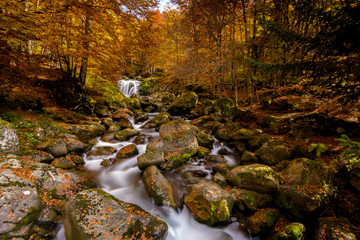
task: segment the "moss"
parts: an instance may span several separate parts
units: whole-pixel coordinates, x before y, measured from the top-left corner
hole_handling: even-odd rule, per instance
[[[24,217],[18,222],[17,222],[15,226],[12,230],[13,231],[17,231],[21,229],[22,227],[27,226],[35,222],[38,218],[42,210],[42,208],[40,207],[31,207],[29,210],[28,214]]]

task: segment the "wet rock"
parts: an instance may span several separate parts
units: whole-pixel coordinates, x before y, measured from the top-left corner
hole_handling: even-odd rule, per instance
[[[136,115],[134,119],[135,121],[135,123],[143,122],[149,119],[149,115],[147,114],[141,113],[137,115]]]
[[[227,163],[221,162],[223,163],[218,163],[214,165],[213,165],[212,169],[214,170],[212,171],[218,172],[224,175],[228,174],[226,173],[230,171],[230,167]]]
[[[97,147],[93,148],[90,152],[87,153],[87,156],[91,159],[101,156],[106,156],[114,154],[117,150],[115,148],[108,146],[104,146],[106,147]]]
[[[255,150],[258,149],[268,141],[272,138],[267,134],[260,134],[258,135],[254,135],[249,141],[249,147],[251,150]]]
[[[102,102],[97,102],[95,105],[94,113],[98,116],[101,117],[107,117],[111,116],[111,112],[109,108],[106,103]]]
[[[115,134],[114,133],[114,138],[117,140],[122,141],[126,141],[130,139],[130,138],[138,135],[141,133],[137,130],[128,128],[126,129],[125,129]]]
[[[116,157],[121,159],[124,158],[128,158],[134,156],[138,154],[138,150],[135,144],[132,144],[128,145],[120,149],[116,156]]]
[[[333,191],[330,183],[331,175],[328,168],[325,167],[321,161],[314,161],[304,158],[300,158],[292,161],[288,166],[283,173],[284,178],[284,182],[281,187],[281,191],[276,198],[276,204],[288,214],[288,216],[296,220],[302,220],[311,216],[324,205],[326,201],[333,193]]]
[[[292,154],[292,150],[281,142],[282,141],[275,140],[271,140],[262,145],[260,149],[255,152],[256,156],[261,160],[268,165],[274,165],[282,161],[290,158]]]
[[[194,108],[197,103],[198,99],[198,97],[196,93],[194,92],[185,92],[180,96],[175,99],[173,103],[169,106],[168,111],[171,115],[179,115],[181,116],[186,114],[190,112],[190,109]]]
[[[17,153],[20,149],[20,142],[15,128],[9,123],[5,121],[0,119],[0,153]]]
[[[33,160],[39,162],[47,163],[51,163],[54,159],[54,156],[51,154],[43,151],[37,150],[29,150],[24,154],[28,156]]]
[[[209,122],[209,121],[213,121],[213,120],[210,116],[206,115],[204,116],[202,116],[198,118],[194,119],[191,121],[189,122],[192,124],[198,126],[205,126],[203,125]]]
[[[269,233],[273,227],[276,223],[280,215],[280,214],[279,210],[271,208],[267,208],[265,209],[261,209],[256,212],[252,215],[246,218],[246,222],[250,232],[252,236],[263,236]]]
[[[85,146],[85,144],[79,140],[77,139],[70,138],[66,138],[65,140],[64,138],[68,152],[81,152]]]
[[[218,154],[223,155],[228,155],[229,153],[228,149],[224,148],[222,148],[218,150]]]
[[[234,141],[235,148],[238,152],[243,153],[245,152],[247,148],[247,144],[245,142],[241,141],[236,141],[235,143]]]
[[[63,213],[64,215],[64,223],[66,238],[82,240],[89,239],[131,239],[129,238],[138,239],[165,239],[167,232],[167,224],[161,220],[149,214],[135,204],[126,203],[99,189],[91,189],[80,192],[73,197],[65,204]]]
[[[120,129],[121,130],[129,128],[133,128],[133,127],[129,119],[127,118],[123,118],[119,119],[116,123],[116,127],[117,125]]]
[[[70,160],[72,159],[61,157],[60,158],[56,158],[52,163],[52,166],[56,167],[54,168],[71,169],[76,167],[75,163]]]
[[[51,139],[47,141],[38,145],[36,149],[41,150],[47,152],[51,154],[55,157],[59,157],[67,154],[68,152],[67,145],[66,147],[66,142],[62,139]]]
[[[131,115],[132,116],[135,114],[130,110],[125,108],[121,108],[123,109],[120,109],[111,115],[111,118],[115,121],[121,121],[123,119],[129,119]]]
[[[83,158],[84,157],[82,157],[78,155],[69,155],[65,157],[77,165],[81,165],[85,164],[85,162]]]
[[[215,141],[215,139],[211,136],[201,131],[200,130],[197,134],[197,139],[200,146],[205,147],[211,149],[212,149],[213,145]]]
[[[108,118],[104,118],[103,117],[102,122],[105,126],[107,129],[108,129],[115,124],[114,123],[114,122],[112,118],[110,117],[106,117]]]
[[[357,240],[356,236],[353,232],[351,223],[345,218],[339,218],[328,217],[324,218],[320,218],[318,221],[318,227],[315,234],[314,239],[319,240],[325,239],[330,240],[339,240],[337,239],[346,240]]]
[[[232,210],[234,203],[231,195],[215,183],[203,180],[196,184],[193,185],[188,195],[186,196],[185,201],[186,206],[188,207],[193,214],[196,220],[200,222],[205,223],[211,226],[215,225],[219,223],[228,221],[231,215]]]
[[[304,225],[300,223],[295,222],[293,223],[287,224],[282,231],[277,231],[271,239],[274,240],[303,240],[305,236],[305,231],[306,229]]]
[[[219,163],[224,162],[226,161],[224,157],[220,155],[209,155],[205,157],[205,160],[209,162]]]
[[[160,167],[161,166],[165,163],[164,153],[163,152],[153,151],[147,151],[147,152],[141,155],[137,158],[137,165],[140,170],[144,170],[148,167],[153,165],[154,166]]]
[[[248,211],[253,212],[261,208],[263,208],[268,207],[273,200],[272,196],[271,195],[248,190],[245,189],[233,188],[230,192],[234,198],[235,204],[241,211]]]
[[[275,192],[279,190],[279,182],[280,178],[278,174],[274,170],[268,166],[259,164],[252,164],[250,165],[240,166],[236,167],[229,172],[228,172],[226,176],[228,181],[234,185],[238,187],[262,193],[271,193]]]
[[[230,98],[224,98],[222,99],[218,99],[215,104],[214,108],[215,112],[220,112],[221,116],[222,119],[227,122],[230,121],[234,120],[237,115],[238,109],[234,101]]]
[[[207,156],[211,152],[208,148],[199,146],[198,150],[197,155],[199,158],[203,158]]]
[[[166,112],[162,112],[162,113],[157,114],[154,118],[142,126],[142,128],[148,129],[149,128],[157,128],[161,126],[161,125],[166,123],[170,121],[171,120],[171,116],[170,114]]]
[[[350,177],[349,181],[352,186],[359,191],[360,191],[360,168],[356,168],[351,170]]]
[[[170,182],[164,177],[156,166],[151,166],[147,168],[146,169],[143,174],[143,178],[146,189],[149,194],[154,200],[157,205],[171,206],[172,207],[176,208],[176,206],[173,194],[173,188]]]

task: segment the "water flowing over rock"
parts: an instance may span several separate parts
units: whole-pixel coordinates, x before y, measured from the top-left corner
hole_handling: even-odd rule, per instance
[[[0,153],[16,153],[20,148],[20,144],[18,136],[15,129],[11,126],[11,124],[7,122],[0,119]]]
[[[67,239],[76,239],[80,240],[95,239],[165,239],[167,232],[167,224],[161,220],[153,216],[146,212],[137,205],[124,202],[107,193],[100,189],[88,189],[77,194],[66,203],[63,211],[65,231]]]
[[[185,201],[186,206],[188,207],[193,214],[196,220],[200,222],[205,223],[211,226],[215,225],[215,224],[228,221],[230,218],[234,202],[230,194],[221,188],[218,184],[208,181],[201,180],[198,184],[193,185],[188,195],[186,196]]]
[[[120,90],[123,94],[126,97],[130,97],[134,94],[138,94],[140,85],[140,81],[136,80],[120,80],[119,83]]]

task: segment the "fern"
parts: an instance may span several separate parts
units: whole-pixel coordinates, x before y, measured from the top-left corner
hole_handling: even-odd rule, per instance
[[[341,153],[341,159],[346,160],[352,159],[354,158],[359,159],[360,157],[360,142],[354,141],[349,138],[346,134],[342,134],[341,136],[342,137],[334,140],[341,142],[339,144],[339,145],[347,148]]]

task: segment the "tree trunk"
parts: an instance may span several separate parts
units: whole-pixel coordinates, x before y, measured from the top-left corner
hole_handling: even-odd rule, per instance
[[[87,71],[89,55],[90,42],[91,30],[91,15],[88,9],[86,12],[85,26],[84,33],[84,39],[85,39],[82,44],[85,52],[84,51],[84,56],[82,57],[79,76],[79,81],[81,90],[83,90],[85,86]]]

